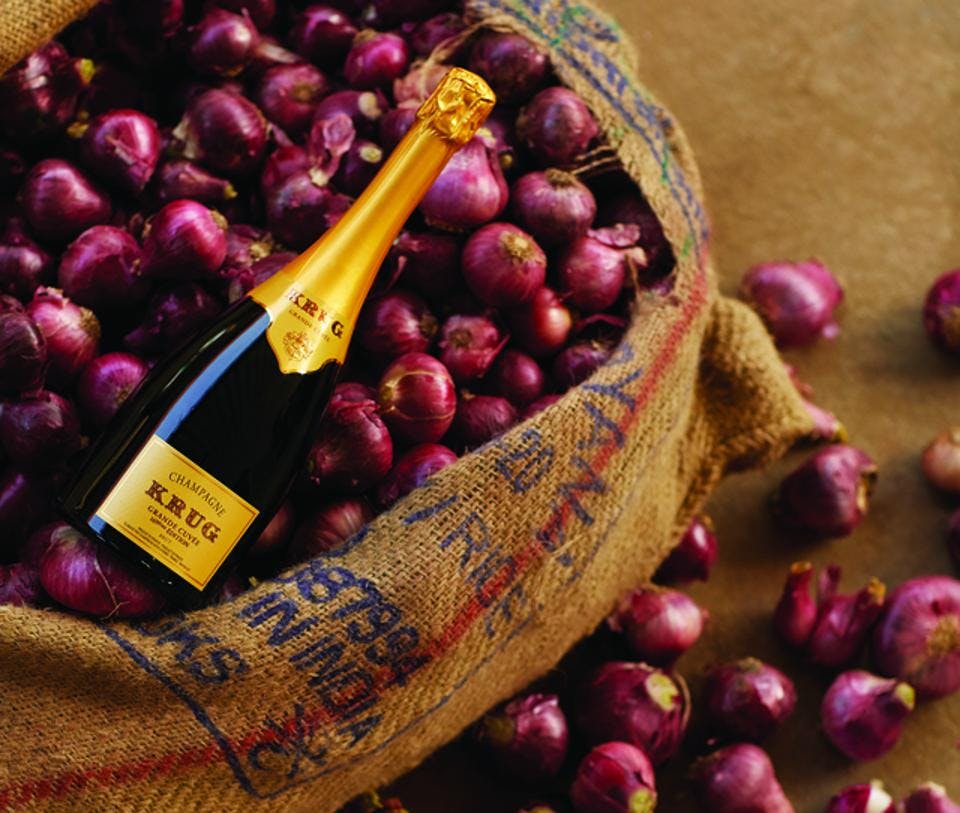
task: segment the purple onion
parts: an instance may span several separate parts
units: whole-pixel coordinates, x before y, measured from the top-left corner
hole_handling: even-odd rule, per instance
[[[295,511],[290,500],[285,500],[250,549],[249,554],[255,557],[264,557],[271,556],[284,549],[294,533],[296,521]]]
[[[33,298],[27,306],[27,312],[42,332],[46,342],[48,363],[48,383],[59,388],[68,386],[76,377],[84,366],[97,355],[100,337],[100,324],[93,312],[83,307],[79,307],[67,298],[57,288],[37,288]]]
[[[365,305],[358,321],[356,337],[359,345],[369,352],[388,360],[410,352],[426,352],[437,331],[437,321],[424,302],[417,295],[401,290],[393,290],[381,296],[370,300]]]
[[[82,414],[98,429],[104,428],[117,412],[122,404],[139,385],[148,372],[148,367],[139,357],[123,352],[112,352],[97,357],[86,366],[80,376],[77,385],[77,400]]]
[[[508,772],[526,781],[541,781],[557,775],[566,757],[568,738],[567,722],[556,696],[533,693],[516,698],[498,710],[487,714],[481,721],[477,731],[479,740],[492,752],[497,762]]]
[[[892,679],[881,678],[862,670],[852,670],[840,674],[827,690],[821,705],[821,725],[826,735],[836,748],[851,760],[864,761],[875,759],[892,749],[899,738],[904,720],[914,708],[915,692],[909,684]]]
[[[361,139],[353,142],[346,154],[342,157],[339,168],[333,179],[333,183],[336,187],[352,197],[358,197],[367,186],[379,170],[384,160],[384,152],[378,145],[371,141]]]
[[[838,594],[837,589],[841,575],[839,566],[829,566],[821,575],[816,619],[806,646],[809,657],[816,664],[830,668],[839,668],[847,665],[857,657],[883,607],[886,589],[884,584],[874,578],[866,587],[854,594]]]
[[[377,502],[380,507],[385,509],[420,486],[436,473],[457,460],[457,455],[447,447],[433,443],[425,443],[412,447],[401,456],[377,490]]]
[[[198,331],[220,313],[221,305],[215,298],[195,283],[182,283],[171,289],[157,293],[149,300],[144,322],[124,337],[124,345],[135,353],[148,356],[156,356],[169,351]]]
[[[933,486],[951,494],[960,494],[960,427],[953,427],[937,435],[925,449],[921,457],[921,468],[926,478]]]
[[[10,565],[0,565],[0,605],[36,607],[42,603],[44,595],[39,576],[39,570],[33,565],[18,562]]]
[[[190,31],[189,62],[199,72],[206,75],[225,78],[236,76],[250,63],[259,40],[259,33],[248,15],[233,13],[221,8],[211,8]]]
[[[882,783],[876,781],[871,783],[862,783],[846,787],[836,794],[829,800],[825,813],[896,813],[896,809],[893,799],[883,788]]]
[[[413,125],[416,119],[417,106],[413,105],[406,105],[390,109],[380,118],[379,133],[380,142],[386,151],[392,151],[400,142]]]
[[[223,267],[235,271],[250,268],[256,263],[272,254],[275,246],[272,234],[260,228],[246,224],[235,224],[228,227],[226,234],[227,251]]]
[[[579,237],[563,251],[557,261],[561,295],[573,306],[590,313],[606,310],[615,303],[626,281],[628,258],[624,251],[612,248],[589,236]]]
[[[38,553],[42,552],[42,540],[33,541],[34,532],[28,540],[27,534],[50,513],[50,498],[43,473],[35,474],[16,467],[7,467],[0,474],[0,532],[2,536],[4,550],[11,551],[21,545],[20,558],[34,567],[38,567],[39,561]]]
[[[849,445],[837,444],[821,448],[783,480],[776,498],[776,512],[786,526],[823,537],[839,537],[849,535],[860,523],[867,512],[869,500],[877,475],[876,465],[867,454]]]
[[[922,576],[906,581],[892,592],[873,636],[873,658],[880,672],[909,682],[921,697],[942,697],[960,689],[960,581],[946,576]]]
[[[266,30],[274,20],[276,9],[276,0],[207,0],[205,6],[207,10],[213,7],[223,8],[238,14],[247,13],[258,30]]]
[[[329,90],[329,82],[325,75],[312,65],[302,63],[290,65],[277,65],[267,70],[258,83],[253,98],[267,118],[293,137],[297,137],[309,129],[316,106]]]
[[[283,242],[297,249],[305,249],[324,233],[339,217],[349,203],[349,199],[335,193],[327,184],[327,178],[321,178],[321,184],[316,182],[310,171],[302,171],[293,174],[280,184],[270,195],[267,201],[267,222],[272,232]]]
[[[46,251],[29,237],[20,218],[10,217],[7,222],[0,237],[0,293],[12,295],[22,299],[27,299],[49,273],[52,267],[52,258]]]
[[[465,21],[461,15],[453,12],[443,12],[412,26],[408,39],[415,54],[424,57],[429,56],[437,46],[460,33],[466,26]]]
[[[156,121],[137,110],[119,109],[103,113],[92,121],[83,134],[80,151],[85,165],[105,182],[130,195],[139,195],[151,179],[158,162],[160,151],[160,139]]]
[[[570,791],[570,798],[577,813],[653,813],[657,799],[653,766],[644,751],[628,743],[612,741],[601,744],[591,750],[580,763]]]
[[[147,583],[124,562],[103,545],[99,545],[84,537],[79,532],[64,524],[54,535],[50,545],[42,556],[39,569],[41,584],[48,595],[56,602],[79,613],[104,618],[133,618],[156,614],[164,607],[164,600],[153,584]]]
[[[167,204],[147,222],[144,232],[143,247],[143,273],[149,277],[185,279],[213,277],[222,265],[226,256],[226,222],[220,214],[195,201],[183,199]]]
[[[960,269],[955,269],[945,273],[936,280],[929,290],[923,308],[923,323],[930,340],[942,349],[955,354],[960,352]]]
[[[903,813],[960,813],[960,805],[951,800],[942,786],[932,782],[927,782],[911,792],[902,802]]]
[[[575,386],[589,378],[612,355],[613,347],[609,343],[601,341],[590,341],[573,344],[564,349],[554,360],[552,367],[553,378],[561,389],[566,389]]]
[[[510,322],[512,337],[522,348],[538,359],[553,354],[566,344],[573,324],[572,314],[552,289],[544,287],[537,291],[528,303],[512,312]]]
[[[734,744],[718,750],[694,764],[691,778],[702,810],[706,813],[794,813],[794,809],[784,793],[775,775],[770,759],[764,751],[752,744]]]
[[[538,399],[543,394],[545,383],[543,370],[531,356],[514,349],[505,349],[497,358],[491,373],[491,381],[496,393],[504,397],[518,408],[527,406]]]
[[[654,581],[669,584],[681,584],[693,581],[707,581],[718,554],[718,546],[712,523],[708,517],[702,516],[693,519],[676,546],[671,550],[654,575]]]
[[[579,726],[591,743],[617,740],[628,742],[644,750],[655,766],[661,764],[677,753],[686,730],[690,712],[689,697],[685,683],[679,675],[670,675],[659,669],[642,663],[626,662],[608,662],[594,672],[582,691],[580,704],[577,709]]]
[[[71,456],[82,448],[84,442],[80,432],[80,422],[70,402],[53,392],[40,390],[33,394],[25,397],[20,400],[4,404],[0,416],[0,443],[8,459],[15,464],[32,469],[51,469],[60,466]]]
[[[343,70],[344,76],[349,85],[356,89],[364,90],[387,86],[406,71],[410,61],[410,53],[406,41],[396,34],[379,32],[368,30],[357,35],[347,55]]]
[[[783,592],[774,612],[774,627],[784,641],[795,648],[805,647],[809,640],[816,622],[817,612],[817,604],[810,592],[810,585],[813,574],[813,566],[808,562],[797,562],[792,565],[789,571]]]
[[[525,407],[521,414],[521,419],[526,420],[530,418],[561,400],[561,396],[557,395],[547,395],[539,398]]]
[[[213,174],[193,162],[183,159],[175,159],[161,164],[155,174],[155,188],[158,200],[163,205],[178,199],[187,198],[213,207],[237,198],[237,191],[229,181]]]
[[[754,658],[746,658],[721,665],[711,670],[705,683],[703,702],[712,729],[734,740],[762,741],[774,733],[793,712],[796,704],[796,693],[792,681],[781,671]]]
[[[339,64],[349,51],[358,30],[349,17],[338,9],[322,5],[310,5],[299,14],[290,33],[290,44],[300,55],[314,63],[331,66]]]
[[[350,497],[329,503],[320,507],[300,525],[294,536],[289,555],[291,561],[302,561],[337,549],[362,530],[373,517],[372,511],[366,501],[360,498]]]
[[[141,258],[140,246],[128,232],[113,226],[102,225],[89,228],[69,245],[62,257],[58,271],[58,283],[67,296],[81,305],[92,308],[109,310],[138,304],[146,298],[150,287],[149,282],[140,274]]]
[[[839,334],[839,327],[834,320],[834,311],[843,299],[843,290],[830,270],[819,261],[811,260],[804,262],[774,262],[757,265],[748,270],[741,283],[741,295],[761,316],[780,347],[790,347],[808,345],[820,337],[831,339]]]
[[[378,413],[375,400],[349,401],[333,399],[329,405],[307,458],[307,473],[311,482],[321,491],[358,494],[368,490],[380,482],[390,470],[393,460],[393,445],[390,434]]]
[[[344,90],[329,95],[318,104],[314,114],[314,121],[332,118],[338,114],[348,115],[357,133],[366,136],[371,136],[376,133],[381,118],[388,108],[387,100],[379,90],[371,91]]]
[[[549,169],[544,172],[531,172],[521,177],[514,183],[511,193],[511,205],[518,223],[533,236],[542,246],[551,247],[571,242],[585,236],[596,214],[596,202],[592,192],[571,173],[556,169]]]
[[[420,210],[429,225],[451,231],[461,231],[475,228],[494,219],[502,213],[508,201],[509,191],[498,160],[490,153],[482,140],[475,136],[451,158],[420,203]]]
[[[485,303],[497,307],[516,307],[530,301],[543,286],[546,274],[546,255],[531,236],[511,223],[490,223],[476,231],[468,240],[463,249],[462,260],[463,275],[471,291]]]
[[[525,103],[544,82],[549,70],[548,55],[528,39],[516,33],[504,33],[489,31],[480,36],[472,46],[467,67],[485,78],[495,93],[499,103],[511,105]]]
[[[514,406],[506,399],[498,396],[478,395],[462,392],[458,403],[452,429],[452,433],[465,448],[474,448],[482,445],[505,432],[518,421],[518,413]]]
[[[0,297],[0,391],[11,394],[17,394],[42,387],[47,362],[46,340],[42,331],[17,301],[4,295]]]
[[[112,208],[109,198],[72,164],[59,159],[45,159],[36,164],[27,176],[20,194],[25,217],[33,230],[41,239],[59,244],[67,243],[89,227],[107,222],[111,218]]]
[[[483,377],[487,372],[507,340],[493,321],[485,316],[475,315],[452,315],[443,324],[438,345],[440,352],[438,358],[447,367],[456,383],[463,383]]]
[[[257,286],[268,279],[295,259],[297,255],[291,252],[278,252],[262,259],[253,264],[249,269],[240,270],[230,281],[227,294],[228,303],[232,304],[240,299]]]
[[[384,372],[378,385],[378,399],[382,415],[392,433],[400,439],[413,444],[435,442],[442,438],[452,423],[456,412],[457,404],[454,382],[445,366],[436,359],[423,353],[412,352],[400,356]]]
[[[194,97],[173,134],[183,143],[183,156],[191,160],[196,160],[215,171],[233,178],[248,175],[258,167],[264,156],[267,144],[268,126],[265,117],[254,104],[241,95],[220,89],[211,89]]]
[[[391,251],[392,261],[398,264],[401,282],[414,288],[431,302],[444,303],[457,286],[459,278],[459,264],[461,252],[460,242],[454,236],[427,232],[420,233],[402,232]]]
[[[541,163],[547,166],[569,166],[580,155],[599,134],[599,127],[582,99],[574,92],[566,88],[556,86],[540,91],[521,111],[517,120],[517,134],[519,139]]]
[[[657,666],[669,667],[699,639],[709,615],[689,597],[678,591],[668,589],[640,588],[631,591],[621,599],[618,607],[608,619],[610,629],[623,635],[631,654],[638,659]]]
[[[308,171],[313,167],[313,160],[305,148],[295,145],[278,147],[267,158],[262,169],[260,177],[260,188],[264,196],[268,198],[288,179],[296,174]]]

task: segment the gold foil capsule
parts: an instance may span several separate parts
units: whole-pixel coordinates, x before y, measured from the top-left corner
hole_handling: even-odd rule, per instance
[[[487,83],[479,76],[462,68],[453,67],[443,78],[433,93],[418,109],[417,118],[443,138],[458,145],[465,145],[483,124],[496,101],[496,96]]]

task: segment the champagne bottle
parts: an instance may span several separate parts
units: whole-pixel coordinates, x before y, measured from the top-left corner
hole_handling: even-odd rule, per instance
[[[253,290],[178,351],[158,363],[93,447],[60,501],[65,515],[78,529],[146,568],[175,602],[189,606],[203,602],[216,590],[243,552],[258,537],[282,501],[306,453],[333,388],[362,304],[394,239],[453,153],[473,137],[494,104],[494,94],[482,79],[467,71],[453,67],[418,112],[415,123],[374,179],[339,222],[286,267]]]

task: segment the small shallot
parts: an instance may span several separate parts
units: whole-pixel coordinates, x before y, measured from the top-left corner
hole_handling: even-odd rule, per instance
[[[596,746],[581,761],[570,790],[570,798],[577,813],[652,813],[656,806],[657,799],[654,770],[650,760],[643,750],[625,742],[611,741]]]
[[[927,782],[913,790],[902,802],[903,813],[960,813],[960,805],[952,801],[947,794],[945,788],[933,782]]]
[[[622,633],[633,657],[658,666],[670,666],[688,649],[696,643],[702,633],[707,614],[687,595],[675,590],[651,588],[639,588],[631,591],[621,600],[617,609],[608,619],[608,626],[616,632]]]
[[[336,550],[361,531],[372,518],[373,514],[367,502],[361,498],[350,497],[335,501],[321,506],[300,525],[295,534],[289,554],[290,561],[300,561]]]
[[[954,427],[937,435],[925,449],[921,458],[921,464],[923,472],[929,482],[936,487],[948,493],[955,494],[960,494],[960,427]]]
[[[498,710],[488,713],[481,721],[477,729],[478,738],[493,754],[498,762],[506,771],[527,781],[539,781],[553,777],[558,773],[566,756],[568,737],[567,721],[556,696],[533,693],[516,698]]]
[[[140,274],[141,250],[135,239],[127,232],[114,226],[98,225],[86,230],[70,244],[62,256],[58,270],[58,283],[66,296],[83,306],[105,310],[136,305],[143,301],[149,292],[150,282]]]
[[[452,315],[442,324],[438,346],[440,351],[439,358],[445,365],[457,383],[462,383],[481,378],[486,374],[507,340],[496,325],[490,318],[480,315]]]
[[[226,238],[226,221],[218,213],[195,201],[183,199],[169,203],[148,221],[144,230],[143,249],[143,273],[151,277],[184,279],[199,278],[209,278],[215,275],[225,260],[227,247]]]
[[[413,447],[402,455],[381,484],[377,491],[377,501],[381,508],[387,508],[401,498],[422,485],[431,477],[439,471],[455,462],[459,458],[452,450],[445,446],[434,443],[425,443]]]
[[[97,357],[86,366],[77,381],[77,401],[83,415],[96,427],[100,429],[104,428],[117,412],[122,404],[137,387],[146,375],[148,370],[147,366],[139,357],[123,352],[112,352]]]
[[[51,158],[38,162],[27,176],[20,194],[25,217],[34,232],[43,240],[58,244],[67,243],[89,227],[106,222],[110,219],[112,208],[109,198],[78,169],[70,163],[59,159]]]
[[[581,97],[567,88],[556,86],[540,91],[521,111],[517,120],[517,136],[542,164],[549,166],[567,167],[582,153],[599,134],[599,127]]]
[[[931,341],[945,351],[955,354],[960,353],[960,269],[954,269],[944,274],[936,280],[929,290],[923,307],[923,324]]]
[[[694,581],[707,581],[718,554],[718,546],[712,523],[708,517],[702,516],[694,518],[675,547],[671,550],[654,575],[654,581],[667,584],[682,584]]]
[[[882,783],[875,781],[870,783],[864,783],[848,786],[837,793],[829,800],[825,813],[897,813],[893,798],[883,788]]]
[[[743,743],[724,747],[697,761],[692,768],[692,780],[703,813],[794,813],[794,809],[781,787],[774,772],[773,766],[767,754],[755,745]]]
[[[792,681],[781,671],[755,658],[746,658],[721,665],[711,670],[705,683],[703,702],[712,730],[731,739],[759,742],[769,737],[793,713],[796,702],[796,693]]]
[[[556,169],[548,169],[542,172],[532,172],[522,176],[514,184],[511,191],[511,205],[519,225],[529,232],[542,246],[550,248],[571,242],[585,235],[595,217],[597,208],[595,198],[589,188],[569,172]]]
[[[53,386],[62,388],[72,383],[82,368],[94,358],[98,351],[101,332],[99,321],[92,311],[75,304],[58,289],[41,287],[36,292],[27,306],[27,312],[42,332],[46,342],[48,363],[48,380]]]

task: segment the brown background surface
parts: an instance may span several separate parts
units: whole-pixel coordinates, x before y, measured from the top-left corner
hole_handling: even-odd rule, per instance
[[[839,562],[845,569],[844,588],[853,589],[875,574],[892,586],[917,573],[951,571],[942,536],[951,504],[928,489],[918,470],[918,453],[936,431],[959,420],[960,365],[932,350],[921,329],[919,311],[927,286],[940,272],[960,264],[960,113],[960,5],[953,0],[817,0],[811,3],[752,0],[654,0],[642,3],[608,0],[606,4],[641,51],[641,77],[680,119],[698,154],[714,223],[714,245],[724,291],[733,292],[744,268],[763,259],[822,257],[845,282],[847,297],[839,340],[788,356],[815,388],[818,401],[836,411],[849,427],[852,441],[876,457],[881,472],[870,516],[852,537],[800,550],[780,536],[763,509],[767,495],[801,452],[766,473],[736,476],[721,488],[709,505],[721,542],[721,560],[710,583],[691,592],[713,615],[709,633],[678,665],[696,692],[703,669],[719,659],[754,654],[778,664],[795,677],[800,698],[798,713],[768,746],[781,779],[799,813],[821,811],[832,792],[847,783],[881,777],[898,797],[921,780],[939,780],[960,801],[960,695],[919,707],[896,748],[881,761],[852,766],[833,752],[817,730],[817,708],[828,679],[807,669],[774,641],[768,619],[790,561]],[[466,747],[455,744],[396,786],[413,813],[514,811],[524,794],[509,787]],[[691,810],[679,772],[663,772],[661,811]]]

